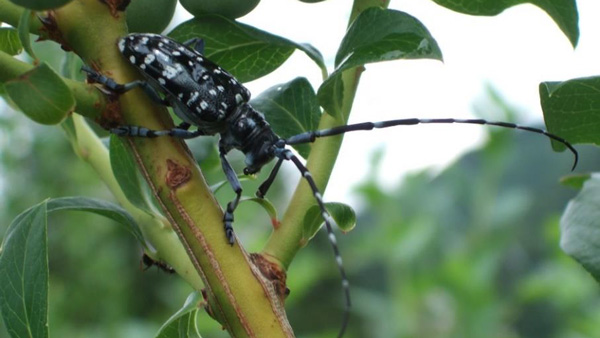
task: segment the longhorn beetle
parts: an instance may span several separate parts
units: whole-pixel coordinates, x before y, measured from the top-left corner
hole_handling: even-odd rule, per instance
[[[266,164],[277,157],[277,162],[268,177],[258,188],[257,197],[264,197],[275,178],[283,161],[291,161],[309,185],[320,210],[341,276],[345,302],[344,315],[339,337],[343,335],[347,325],[351,303],[350,299],[349,284],[332,227],[336,223],[326,209],[320,192],[310,173],[299,158],[285,146],[314,142],[317,138],[343,134],[348,132],[406,125],[450,123],[489,125],[522,130],[542,134],[565,145],[574,155],[574,170],[578,159],[577,151],[564,139],[541,129],[502,122],[495,122],[478,119],[425,119],[413,118],[351,124],[327,129],[306,132],[284,139],[276,135],[262,114],[249,105],[250,92],[229,73],[202,55],[203,45],[201,40],[194,39],[182,44],[164,36],[153,34],[131,34],[119,40],[118,47],[123,56],[140,71],[146,80],[120,84],[86,66],[82,68],[88,75],[89,80],[102,84],[115,93],[122,93],[139,86],[155,101],[172,107],[176,115],[184,121],[178,126],[169,130],[152,130],[139,126],[120,126],[109,131],[120,136],[148,137],[169,136],[186,139],[204,135],[221,135],[218,147],[223,170],[228,181],[237,196],[227,204],[223,219],[226,238],[230,245],[234,243],[233,227],[234,212],[240,201],[242,188],[235,172],[225,156],[233,148],[245,153],[245,164],[244,175],[255,174]],[[198,128],[190,132],[191,125]]]

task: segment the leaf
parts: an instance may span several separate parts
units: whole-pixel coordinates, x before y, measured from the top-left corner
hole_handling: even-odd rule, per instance
[[[60,123],[68,114],[72,112],[75,106],[75,101],[71,91],[62,79],[46,64],[42,64],[23,74],[16,79],[12,80],[6,82],[5,87],[7,94],[22,112],[30,118],[38,123],[51,125]]]
[[[571,144],[592,143],[600,146],[600,130],[598,122],[600,119],[600,77],[590,77],[569,80],[564,82],[544,82],[540,84],[539,89],[542,107],[546,124],[548,131],[568,140]],[[553,141],[553,149],[564,149],[563,145],[557,142]]]
[[[124,138],[111,134],[110,138],[109,153],[111,165],[113,173],[123,192],[129,201],[138,208],[152,214],[152,209],[147,199],[146,186],[146,182],[141,178],[135,161],[129,152]]]
[[[251,201],[261,206],[268,214],[274,227],[278,226],[279,223],[277,211],[273,204],[268,200],[266,198],[250,197],[245,197],[241,199],[240,198],[240,203],[247,201]]]
[[[7,27],[0,27],[0,51],[4,52],[10,55],[16,55],[22,53],[23,47],[19,39],[18,32],[16,29]]]
[[[577,44],[579,36],[578,19],[578,12],[575,0],[480,0],[476,1],[468,0],[432,0],[440,5],[458,12],[473,15],[491,16],[496,15],[502,12],[506,9],[521,4],[530,3],[537,6],[546,12],[555,22],[567,37],[570,41],[574,48]]]
[[[8,229],[1,248],[0,259],[0,307],[7,330],[12,337],[48,337],[48,271],[46,202],[42,202],[17,216]]]
[[[325,207],[335,221],[337,226],[345,233],[350,231],[356,226],[356,215],[352,207],[343,203],[335,202],[325,203]],[[324,223],[319,206],[314,204],[307,212],[304,218],[302,239],[302,243],[306,243],[314,236]]]
[[[285,138],[305,132],[317,129],[321,115],[321,111],[316,98],[315,92],[306,78],[297,78],[287,83],[274,86],[261,93],[258,97],[251,101],[251,105],[259,111],[263,113],[275,132],[281,137]],[[301,144],[293,146],[302,157],[307,158],[310,151],[310,144]]]
[[[167,320],[159,330],[155,338],[202,338],[197,328],[196,319],[199,304],[203,301],[202,293],[195,291],[189,295],[182,308],[175,313],[172,317]]]
[[[296,49],[303,50],[322,70],[326,70],[322,57],[314,47],[300,44],[241,23],[219,16],[206,14],[184,22],[177,27],[168,35],[181,42],[194,38],[202,38],[205,43],[205,56],[225,69],[242,82],[250,81],[261,77],[277,69],[292,53]]]
[[[82,211],[94,213],[111,219],[115,221],[121,225],[136,238],[141,245],[146,247],[146,243],[138,225],[131,215],[124,209],[118,205],[110,202],[97,199],[82,197],[65,197],[61,198],[50,199],[47,204],[48,212],[61,211],[61,210]]]
[[[341,78],[341,73],[346,70],[369,63],[401,59],[418,59],[425,58],[442,60],[442,54],[437,43],[423,24],[415,18],[403,12],[373,7],[362,12],[350,26],[337,52],[335,60],[336,69],[321,86],[318,91],[319,102],[333,117],[338,116],[342,107],[343,84]]]
[[[561,233],[561,239],[560,244],[562,249],[576,260],[600,283],[600,176],[597,173],[584,183],[583,188],[577,196],[570,201],[560,221]]]
[[[581,189],[586,181],[592,177],[590,173],[586,173],[582,174],[578,174],[568,175],[560,179],[560,183],[565,186],[568,186],[577,189]]]
[[[70,2],[72,0],[9,0],[17,5],[34,10],[38,10],[38,11],[58,8]]]
[[[31,16],[32,16],[32,11],[28,9],[24,10],[19,19],[18,28],[18,35],[20,42],[27,53],[32,59],[36,60],[36,64],[38,59],[33,50],[31,44],[29,29]]]

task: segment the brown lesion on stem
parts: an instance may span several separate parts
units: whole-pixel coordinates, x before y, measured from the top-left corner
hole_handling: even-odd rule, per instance
[[[182,185],[188,182],[191,178],[191,171],[188,167],[181,165],[175,161],[167,158],[167,163],[166,184],[172,189],[176,189]]]
[[[285,299],[290,292],[286,285],[286,281],[287,275],[285,269],[283,269],[281,265],[279,265],[268,259],[262,254],[256,253],[251,253],[250,258],[252,262],[259,270],[266,279],[271,283],[280,299],[281,302],[283,303]]]

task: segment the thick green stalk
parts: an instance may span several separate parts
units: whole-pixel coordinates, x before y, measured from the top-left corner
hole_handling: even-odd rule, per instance
[[[288,208],[282,219],[280,227],[273,231],[263,251],[265,255],[287,269],[299,249],[303,246],[302,237],[304,217],[310,207],[316,204],[312,192],[307,184],[302,179],[295,191]],[[321,192],[325,190],[339,152],[343,139],[343,135],[332,137],[322,138],[314,142],[306,164]],[[364,68],[361,66],[342,72],[342,79],[344,90],[340,118],[335,118],[325,112],[322,117],[319,125],[319,129],[329,128],[347,123],[349,117],[361,74]],[[364,10],[374,6],[385,7],[389,4],[389,0],[355,0],[348,25]]]
[[[177,272],[183,278],[195,289],[199,290],[203,288],[203,284],[177,236],[173,231],[169,223],[164,218],[157,215],[151,215],[139,209],[129,202],[118,183],[111,169],[108,149],[91,129],[83,117],[74,114],[73,121],[77,137],[72,142],[75,153],[92,167],[107,186],[121,206],[127,210],[134,218],[140,227],[144,237],[149,240],[159,257],[169,263]]]
[[[293,333],[286,317],[282,302],[283,295],[263,274],[252,258],[237,244],[230,247],[225,238],[223,228],[223,213],[210,191],[183,141],[166,137],[154,139],[128,139],[130,149],[158,202],[169,224],[178,236],[192,264],[196,277],[192,284],[199,287],[198,279],[202,279],[208,300],[209,311],[234,337],[292,337]],[[65,48],[76,53],[88,64],[111,76],[119,83],[131,82],[139,76],[118,52],[116,41],[127,32],[123,12],[111,12],[100,0],[74,0],[67,5],[50,13],[49,17],[55,24],[48,28],[50,36],[58,37]],[[134,90],[121,96],[118,102],[112,103],[110,113],[107,117],[120,120],[111,122],[145,126],[154,129],[166,129],[174,127],[165,108],[154,103],[140,90]],[[163,222],[153,220],[148,222],[147,234],[164,231],[163,235],[173,237]],[[99,161],[96,165],[103,174],[108,173],[106,156],[102,159],[87,158],[91,161]],[[15,17],[16,11],[7,12],[0,6],[0,18]],[[90,156],[88,147],[78,149],[83,156]],[[85,131],[80,124],[78,132]]]

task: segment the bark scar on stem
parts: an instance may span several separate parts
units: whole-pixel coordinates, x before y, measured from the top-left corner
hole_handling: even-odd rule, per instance
[[[58,43],[64,51],[72,51],[72,49],[64,38],[61,32],[58,27],[54,11],[51,10],[46,12],[46,16],[44,17],[38,16],[38,18],[42,24],[41,32],[46,34],[40,34],[40,37],[35,41],[42,41],[48,39],[52,40]]]
[[[167,186],[174,190],[186,183],[191,179],[191,171],[188,167],[180,165],[180,164],[170,159],[167,159],[167,169],[166,178],[165,178]]]
[[[251,253],[250,256],[252,263],[259,269],[262,274],[272,285],[279,297],[283,304],[284,299],[289,295],[290,291],[286,286],[286,273],[281,267],[265,258],[262,254],[255,253]]]

